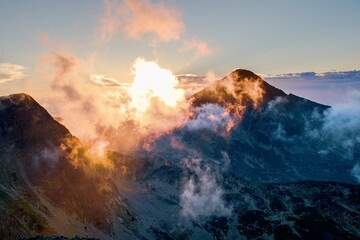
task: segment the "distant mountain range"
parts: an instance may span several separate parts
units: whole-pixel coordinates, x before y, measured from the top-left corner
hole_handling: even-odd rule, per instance
[[[359,127],[338,129],[339,120],[331,115],[331,108],[282,91],[272,86],[250,71],[237,69],[215,83],[189,97],[191,112],[189,119],[180,127],[157,138],[148,150],[140,149],[129,156],[111,149],[107,153],[107,158],[112,164],[111,169],[99,164],[91,164],[87,146],[85,146],[31,97],[25,94],[16,94],[0,98],[0,235],[4,239],[15,239],[20,236],[31,237],[42,235],[46,236],[89,237],[104,239],[360,239],[360,186],[357,181],[356,168],[360,158]]]

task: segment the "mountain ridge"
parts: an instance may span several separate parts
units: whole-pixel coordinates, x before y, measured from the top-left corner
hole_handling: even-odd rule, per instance
[[[233,82],[234,87],[229,87],[228,91],[233,90],[230,88],[235,88],[234,90],[235,94],[245,92],[241,87],[241,82],[245,82],[248,80],[255,82],[259,81],[259,86],[258,90],[263,91],[264,96],[261,97],[262,105],[265,105],[269,102],[276,99],[278,97],[295,96],[301,98],[301,97],[291,93],[287,94],[282,90],[271,85],[262,78],[251,71],[239,68],[234,70],[224,77],[207,87],[194,94],[190,97],[190,101],[192,101],[194,106],[197,107],[205,103],[216,103],[222,105],[226,104],[222,101],[218,102],[213,99],[205,101],[207,95],[214,95],[214,91],[223,91],[223,87],[229,84],[228,81]],[[307,99],[306,100],[323,106],[330,107]],[[231,101],[235,101],[229,95],[230,100]],[[232,93],[226,93],[230,95]],[[241,104],[241,102],[236,102]]]

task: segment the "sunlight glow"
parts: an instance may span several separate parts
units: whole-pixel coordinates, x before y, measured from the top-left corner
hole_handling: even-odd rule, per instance
[[[129,94],[131,98],[131,107],[135,109],[137,115],[139,116],[146,112],[150,106],[152,100],[155,98],[164,104],[169,107],[175,107],[179,102],[183,101],[185,97],[185,92],[181,89],[177,89],[178,82],[177,78],[173,75],[171,71],[166,69],[161,68],[156,62],[150,61],[146,61],[142,58],[138,58],[135,62],[133,66],[134,70],[134,79],[131,87],[129,90]]]

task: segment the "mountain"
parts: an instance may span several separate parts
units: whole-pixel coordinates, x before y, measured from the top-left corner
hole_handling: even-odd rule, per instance
[[[349,183],[358,183],[350,173],[360,156],[360,144],[355,139],[360,129],[353,130],[356,134],[348,132],[349,139],[342,139],[333,129],[329,129],[331,108],[291,94],[286,94],[282,91],[270,85],[250,71],[237,69],[211,86],[193,95],[190,99],[195,109],[191,120],[185,125],[158,139],[155,148],[157,153],[176,163],[178,159],[195,152],[201,157],[215,162],[222,158],[222,153],[226,152],[231,160],[230,167],[233,173],[251,181],[264,182],[279,182],[283,183],[303,180],[330,181],[337,181]],[[172,146],[174,139],[184,147],[180,148]],[[347,141],[354,143],[350,148],[343,144]],[[353,134],[353,139],[349,138]]]
[[[204,104],[212,103],[228,107],[228,106],[237,107],[246,105],[249,107],[257,106],[258,104],[262,106],[278,97],[285,97],[286,95],[283,91],[270,85],[257,75],[250,71],[242,69],[235,69],[235,70],[220,80],[219,80],[212,85],[194,94],[191,98],[194,106],[198,107]]]
[[[0,98],[0,144],[1,194],[2,210],[0,231],[5,238],[11,237],[20,232],[28,235],[45,234],[60,232],[64,234],[71,234],[84,229],[85,224],[81,221],[87,221],[105,232],[110,231],[111,227],[106,220],[109,215],[108,206],[118,194],[114,183],[105,177],[90,170],[86,163],[86,157],[78,139],[73,136],[65,127],[53,119],[36,101],[26,94],[16,94]],[[81,216],[81,220],[72,218],[72,215]],[[72,164],[77,160],[77,165]],[[87,173],[91,171],[92,175]]]
[[[25,94],[16,94],[0,98],[0,234],[3,239],[14,239],[21,234],[26,237],[43,236],[89,237],[105,239],[360,239],[360,187],[350,172],[359,157],[359,145],[353,144],[350,155],[334,136],[328,121],[331,108],[284,92],[268,84],[252,72],[238,69],[214,84],[190,97],[192,108],[189,120],[182,126],[158,138],[150,150],[141,150],[131,155],[109,150],[106,157],[112,164],[111,168],[92,162],[88,147],[84,145],[32,98]]]

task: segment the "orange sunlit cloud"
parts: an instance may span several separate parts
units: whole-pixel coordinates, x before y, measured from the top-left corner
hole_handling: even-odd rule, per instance
[[[195,52],[195,55],[198,56],[202,57],[211,55],[213,52],[213,51],[205,41],[197,40],[198,39],[194,39],[190,40],[186,40],[181,48],[179,48],[179,51],[182,52],[191,52],[191,51]]]
[[[100,41],[105,42],[111,40],[114,35],[120,30],[124,33],[124,35],[132,39],[139,39],[147,35],[151,35],[153,42],[167,42],[181,39],[179,38],[184,29],[184,25],[180,18],[180,12],[173,8],[168,7],[163,3],[153,3],[148,0],[124,0],[121,4],[113,0],[103,0],[104,7],[104,11],[100,21],[101,28]]]
[[[100,153],[95,155],[103,155],[105,147],[128,150],[135,148],[139,142],[139,136],[158,136],[180,125],[185,121],[188,104],[183,90],[179,88],[177,79],[170,70],[161,68],[156,62],[148,61],[138,58],[133,65],[133,82],[128,85],[121,84],[115,79],[99,74],[92,74],[91,60],[85,61],[69,52],[59,52],[40,56],[39,68],[46,79],[51,79],[51,84],[54,94],[46,100],[48,105],[57,106],[52,112],[63,119],[63,123],[84,143],[92,147],[93,151]],[[125,136],[132,143],[125,146],[120,142]],[[112,86],[106,88],[103,86]]]
[[[117,32],[120,24],[119,15],[118,17],[117,11],[118,5],[116,0],[103,0],[103,4],[104,8],[102,16],[100,18],[100,24],[101,30],[100,34],[99,39],[102,42],[106,42],[112,39],[113,35]]]

